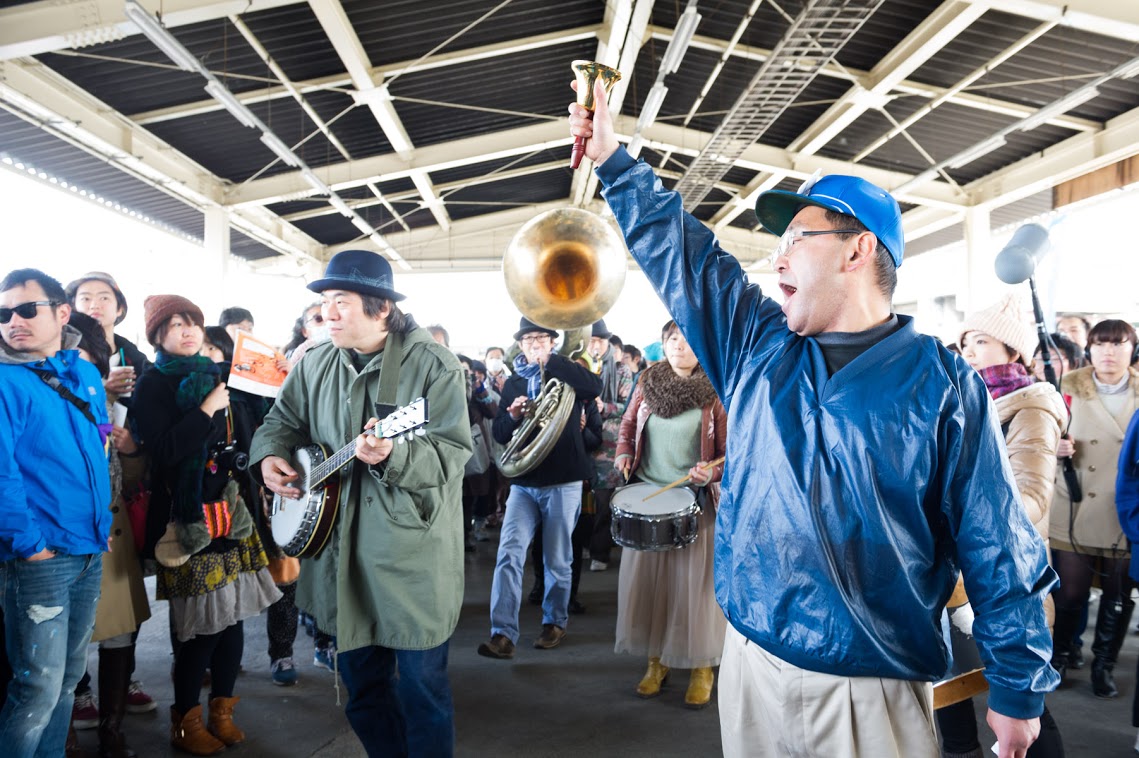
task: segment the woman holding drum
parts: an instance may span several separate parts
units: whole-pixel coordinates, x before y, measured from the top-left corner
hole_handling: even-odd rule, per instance
[[[620,545],[639,547],[617,536],[624,526],[620,512],[648,505],[652,514],[659,514],[662,498],[684,495],[687,500],[675,503],[676,517],[664,525],[660,515],[649,516],[653,528],[666,525],[666,531],[686,531],[689,521],[682,516],[696,501],[702,508],[695,517],[695,534],[679,534],[680,550],[648,538],[641,549],[626,549],[621,559],[615,651],[648,656],[648,670],[635,691],[644,699],[657,696],[672,667],[692,669],[685,704],[700,709],[709,703],[714,679],[712,668],[719,663],[727,621],[716,602],[713,584],[713,535],[718,491],[709,485],[721,479],[722,466],[703,465],[723,456],[726,448],[726,412],[676,323],[670,320],[661,331],[666,361],[645,369],[623,418],[620,430],[615,466],[623,476],[643,483],[620,489],[614,495],[614,535]],[[687,474],[698,491],[678,487],[645,502],[645,496]]]

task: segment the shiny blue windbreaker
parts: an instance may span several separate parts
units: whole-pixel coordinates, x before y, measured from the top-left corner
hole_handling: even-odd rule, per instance
[[[31,556],[47,547],[72,555],[100,554],[106,549],[112,516],[110,509],[111,491],[106,449],[98,427],[29,369],[28,365],[51,372],[74,394],[89,403],[91,412],[99,423],[108,424],[105,395],[98,369],[78,356],[79,333],[71,327],[64,326],[64,349],[45,360],[12,351],[0,341],[0,562]]]
[[[898,316],[902,327],[830,377],[818,341],[791,333],[779,305],[749,282],[735,258],[721,250],[712,232],[683,210],[680,195],[665,190],[646,164],[634,161],[622,148],[597,169],[604,195],[622,229],[629,248],[680,327],[729,412],[728,455],[715,534],[715,590],[728,621],[744,636],[792,665],[829,674],[934,681],[945,676],[949,657],[940,632],[940,617],[960,569],[976,615],[974,630],[990,686],[989,707],[1012,718],[1033,718],[1042,712],[1044,694],[1057,686],[1042,599],[1056,582],[1043,544],[1024,512],[1006,454],[997,414],[979,374],[932,338],[915,332],[911,317]]]

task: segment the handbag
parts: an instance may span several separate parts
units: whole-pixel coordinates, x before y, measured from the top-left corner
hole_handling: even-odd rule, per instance
[[[190,559],[190,554],[183,546],[176,531],[175,524],[171,521],[157,543],[155,549],[155,558],[163,566],[169,568],[176,568],[186,563]]]
[[[490,455],[488,446],[481,423],[475,422],[470,428],[473,445],[473,451],[465,466],[464,472],[466,476],[476,476],[485,473],[490,465]]]
[[[124,499],[124,503],[131,528],[136,551],[141,554],[145,545],[147,516],[151,494],[149,490],[140,485],[135,493]]]

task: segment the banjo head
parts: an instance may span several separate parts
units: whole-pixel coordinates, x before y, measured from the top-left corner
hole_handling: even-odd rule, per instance
[[[302,492],[299,498],[287,498],[280,495],[274,495],[271,523],[271,529],[274,540],[286,554],[295,557],[301,554],[311,542],[326,495],[323,485],[312,490],[308,486],[310,472],[327,458],[324,449],[318,445],[298,447],[294,452],[291,463],[299,475],[298,487]]]

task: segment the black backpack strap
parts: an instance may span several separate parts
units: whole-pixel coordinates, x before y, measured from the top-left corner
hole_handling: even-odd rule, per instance
[[[35,374],[65,400],[73,405],[93,424],[98,426],[98,422],[90,408],[90,404],[78,397],[61,383],[57,376],[48,371],[27,366]]]

